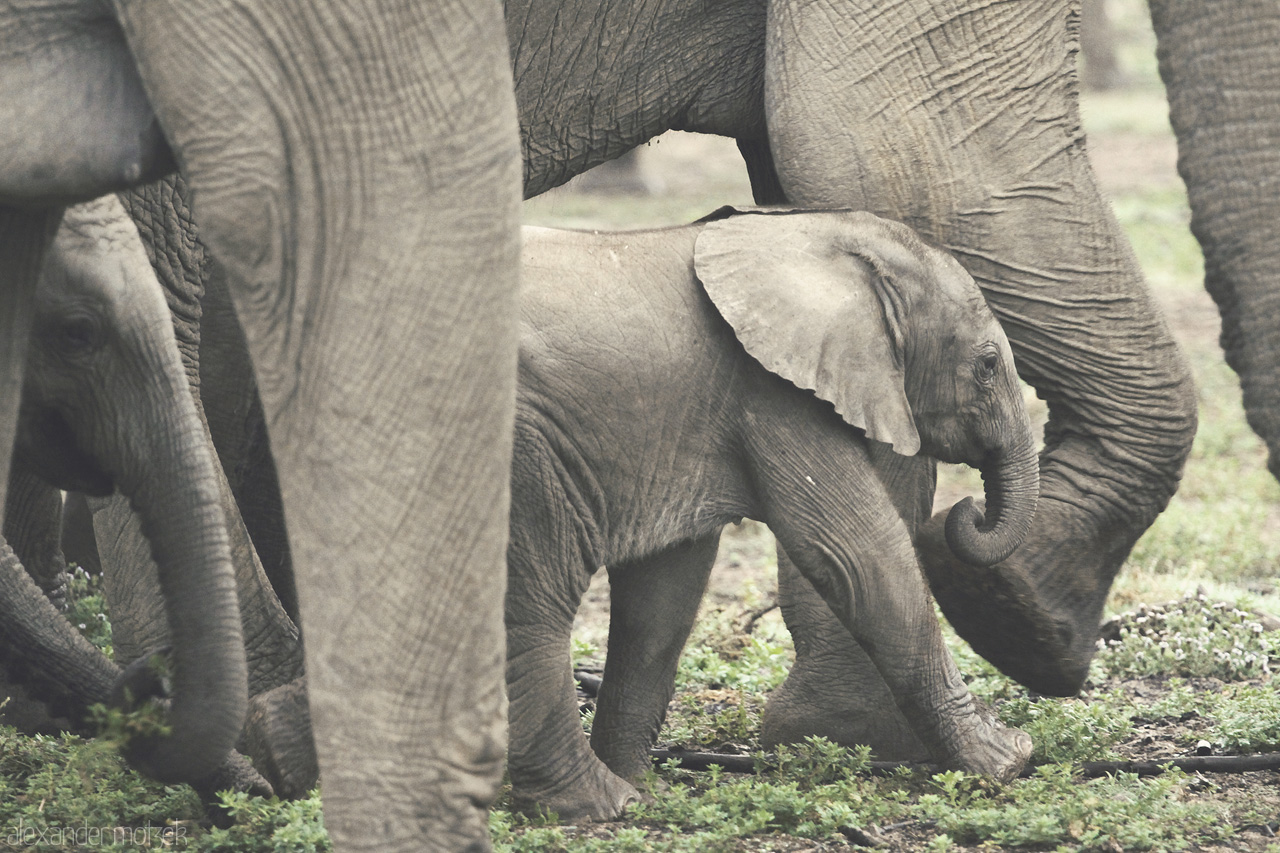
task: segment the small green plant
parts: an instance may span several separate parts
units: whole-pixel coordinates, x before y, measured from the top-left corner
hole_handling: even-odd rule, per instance
[[[8,834],[8,843],[16,849],[76,849],[86,847],[111,851],[137,850],[139,839],[147,838],[157,848],[162,840],[174,849],[184,849],[175,843],[194,837],[203,809],[193,791],[185,786],[167,786],[147,780],[127,768],[115,749],[105,743],[73,737],[22,736],[9,727],[0,727],[0,830]],[[6,836],[0,836],[0,848],[4,848]]]
[[[166,736],[172,733],[163,704],[156,700],[149,700],[133,710],[125,710],[97,703],[89,707],[90,718],[96,729],[98,742],[104,746],[121,747],[135,737]]]
[[[308,798],[292,801],[254,797],[243,793],[221,792],[218,797],[224,809],[235,820],[234,825],[226,829],[214,829],[199,838],[195,849],[201,853],[327,853],[331,848],[331,843],[323,822],[319,792],[313,790]]]
[[[67,589],[66,616],[82,635],[109,658],[113,658],[112,629],[107,615],[102,575],[90,575],[77,565],[70,573]]]
[[[1168,605],[1150,607],[1145,605],[1119,617],[1116,636],[1103,644],[1097,659],[1098,666],[1112,677],[1133,677],[1168,674],[1186,677],[1213,677],[1228,681],[1258,678],[1270,672],[1274,661],[1280,661],[1280,637],[1267,633],[1252,614],[1223,602],[1209,602],[1204,594],[1199,594]]]
[[[1231,831],[1222,805],[1187,801],[1185,794],[1191,778],[1175,771],[1145,780],[1129,774],[1083,781],[1074,778],[1070,768],[1060,764],[1038,767],[1036,776],[993,793],[978,788],[960,805],[951,804],[943,794],[922,794],[914,808],[919,819],[935,819],[937,830],[962,843],[987,843],[1010,846],[1057,845],[1059,850],[1097,850],[1117,847],[1126,850],[1179,849],[1193,841],[1223,838]]]
[[[1211,721],[1211,737],[1217,747],[1227,751],[1241,753],[1280,751],[1280,694],[1273,681],[1262,685],[1238,684],[1230,685],[1222,692],[1214,696],[1209,714]]]
[[[1110,759],[1116,757],[1113,748],[1132,734],[1132,723],[1121,700],[1095,696],[1088,700],[1040,698],[1034,700],[1024,695],[1009,699],[999,709],[1000,720],[1007,725],[1023,729],[1034,742],[1033,763],[1059,762],[1065,763]]]

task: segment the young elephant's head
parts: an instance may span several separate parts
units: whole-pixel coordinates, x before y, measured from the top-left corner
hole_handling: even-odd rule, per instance
[[[212,455],[180,357],[167,304],[134,225],[114,195],[69,209],[45,261],[36,300],[15,452],[31,470],[61,488],[103,495],[117,489],[130,499],[152,548],[167,608],[173,645],[173,700],[169,715],[174,737],[135,742],[130,757],[134,764],[163,780],[193,781],[209,774],[225,758],[240,732],[247,702],[246,665],[227,536]]]
[[[748,353],[769,370],[831,403],[845,421],[907,456],[922,451],[942,461],[967,463],[981,470],[986,486],[986,518],[969,497],[952,509],[947,526],[948,543],[962,560],[990,566],[1008,557],[1029,530],[1039,492],[1037,455],[1009,344],[972,278],[949,254],[925,244],[909,227],[859,211],[790,211],[747,214],[707,223],[696,242],[695,269],[707,292]]]

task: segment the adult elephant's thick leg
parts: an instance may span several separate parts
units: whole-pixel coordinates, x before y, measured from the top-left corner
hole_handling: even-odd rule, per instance
[[[501,12],[497,3],[351,4],[296,2],[218,4],[184,1],[116,5],[157,115],[183,161],[204,243],[225,268],[254,360],[280,476],[305,626],[309,699],[324,790],[326,824],[338,850],[488,849],[485,808],[497,792],[505,746],[502,611],[514,386],[520,168],[514,101]]]
[[[1206,287],[1217,303],[1222,317],[1222,343],[1228,363],[1240,375],[1247,420],[1268,446],[1270,471],[1280,477],[1280,251],[1280,58],[1275,51],[1280,35],[1280,5],[1264,0],[1217,5],[1149,0],[1158,41],[1160,70],[1168,91],[1171,121],[1179,142],[1179,171],[1187,185],[1192,214],[1191,227],[1204,252]]]
[[[763,714],[762,741],[766,746],[802,741],[806,736],[819,735],[846,746],[867,744],[879,760],[928,761],[928,753],[899,709],[875,665],[807,579],[799,571],[781,546],[777,549],[779,604],[794,643],[796,658],[785,682],[771,694]],[[868,459],[908,529],[914,532],[930,516],[935,464],[926,457],[902,457],[883,444],[868,443]]]
[[[205,280],[206,287],[202,306],[200,348],[200,388],[210,433],[247,532],[271,586],[286,614],[297,622],[297,596],[275,461],[271,454],[264,415],[243,332],[234,313],[224,273],[213,263]]]
[[[3,534],[28,572],[55,606],[62,606],[66,603],[67,583],[67,565],[61,549],[62,496],[59,490],[40,479],[21,460],[15,458],[10,474],[9,489],[4,514]]]
[[[1073,47],[1078,11],[1053,0],[1006,4],[980,2],[871,4],[805,3],[772,0],[767,43],[766,109],[771,147],[788,200],[803,205],[851,205],[906,222],[954,252],[978,282],[1011,341],[1020,373],[1049,404],[1039,506],[1033,530],[1011,558],[993,568],[972,569],[953,557],[943,541],[941,520],[926,525],[919,545],[933,591],[957,630],[1003,671],[1043,693],[1065,694],[1080,688],[1095,648],[1099,616],[1111,581],[1136,539],[1163,509],[1177,484],[1195,427],[1195,400],[1188,369],[1146,288],[1131,250],[1095,186],[1079,128]]]
[[[243,469],[250,462],[271,468],[271,490],[281,539],[284,535],[269,447],[257,448],[261,454],[249,460],[241,444],[249,427],[265,429],[243,335],[232,311],[223,272],[207,255],[194,226],[189,205],[189,190],[179,175],[120,194],[122,202],[142,234],[151,265],[163,287],[202,430],[218,452],[220,467],[217,472],[220,503],[227,525],[246,646],[251,696],[297,679],[303,672],[299,630],[274,593],[275,586],[261,563],[245,516],[259,507],[255,504],[242,511],[234,483],[248,476]],[[126,661],[164,642],[169,627],[155,591],[154,564],[127,505],[102,503],[95,519],[113,568],[107,579],[114,616],[120,623],[116,638],[120,659]]]
[[[84,570],[87,574],[95,576],[101,574],[101,563],[97,544],[93,529],[93,519],[87,496],[78,492],[68,492],[63,503],[60,536],[60,546],[68,565],[73,564]]]
[[[62,217],[62,208],[35,211],[23,210],[0,206],[0,336],[0,511],[4,507],[7,494],[13,445],[16,436],[17,420],[35,292],[44,255],[51,244]]]
[[[616,775],[634,782],[653,766],[648,754],[658,734],[674,691],[678,661],[698,611],[716,555],[720,537],[719,531],[708,536],[678,544],[652,557],[609,568],[611,602],[608,652],[604,678],[597,701],[591,736],[592,749]]]

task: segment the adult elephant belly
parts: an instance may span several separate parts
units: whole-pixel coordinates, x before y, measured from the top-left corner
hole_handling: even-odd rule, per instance
[[[1124,557],[1172,496],[1195,429],[1195,401],[1187,367],[1148,292],[1129,245],[1099,194],[1088,166],[1079,122],[1072,41],[1078,16],[1054,0],[1013,4],[905,2],[886,7],[870,1],[734,3],[710,9],[686,2],[583,4],[581,9],[532,0],[506,7],[524,146],[527,198],[670,128],[734,135],[747,156],[757,200],[827,207],[855,207],[905,222],[954,253],[979,283],[1010,338],[1020,373],[1049,404],[1038,518],[1023,547],[995,568],[974,570],[952,557],[939,524],[925,524],[920,538],[927,572],[937,598],[960,633],[1004,672],[1043,693],[1073,694],[1085,679],[1107,590]],[[848,684],[858,673],[824,671],[820,684]],[[799,627],[808,633],[842,632],[833,621]],[[823,610],[805,611],[820,623]]]
[[[641,2],[598,2],[594,0],[513,0],[505,8],[524,154],[526,199],[538,195],[669,130],[696,131],[752,140],[763,138],[765,3],[759,0],[706,3],[699,0],[645,0]]]

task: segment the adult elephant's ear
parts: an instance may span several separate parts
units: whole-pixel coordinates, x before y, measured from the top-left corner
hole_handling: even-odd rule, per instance
[[[921,445],[905,393],[903,335],[906,306],[893,272],[914,254],[901,243],[905,228],[863,212],[752,213],[706,224],[695,243],[695,271],[713,304],[734,330],[745,350],[768,370],[831,403],[845,421],[904,455],[915,455]]]

